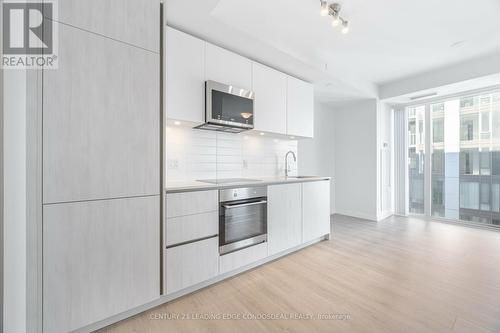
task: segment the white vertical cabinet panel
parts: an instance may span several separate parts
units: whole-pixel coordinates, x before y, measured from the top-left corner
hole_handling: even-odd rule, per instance
[[[305,137],[314,137],[314,94],[313,87],[311,84],[290,76],[288,76],[287,81],[287,134],[289,135]]]
[[[218,275],[218,265],[219,251],[218,236],[212,238],[174,247],[166,249],[166,273],[165,278],[167,295],[183,289],[212,278]]]
[[[166,60],[166,96],[167,118],[188,121],[198,123],[203,123],[205,119],[205,42],[182,32],[169,27],[167,31]]]
[[[303,234],[303,242],[314,240],[330,233],[330,181],[318,181],[314,182],[306,182],[302,184]]]
[[[44,332],[68,332],[155,300],[160,297],[160,275],[159,264],[160,260],[159,213],[159,195],[150,197],[45,205],[43,209],[43,296]]]
[[[224,49],[209,43],[206,43],[206,80],[210,80],[237,87],[250,90],[252,87],[252,61],[237,54]]]
[[[287,79],[285,74],[260,64],[254,62],[252,66],[253,76],[253,90],[255,94],[254,114],[255,118],[255,130],[263,131],[282,134],[286,134],[286,110],[287,88]]]
[[[302,240],[302,207],[301,184],[294,184],[274,185],[268,187],[268,248],[269,256],[301,244]]]
[[[45,70],[43,74],[43,177],[44,203],[159,194],[160,125],[159,90],[159,55],[106,38],[64,25],[59,24],[59,68],[55,70]]]
[[[57,1],[58,11],[58,16],[57,21],[85,30],[121,41],[153,51],[159,52],[160,12],[160,1],[156,0],[70,0]],[[46,13],[47,16],[51,17],[50,13]]]

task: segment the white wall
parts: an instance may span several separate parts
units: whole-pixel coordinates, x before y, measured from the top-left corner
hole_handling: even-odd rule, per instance
[[[335,146],[335,208],[337,213],[366,219],[377,220],[377,198],[378,194],[377,185],[377,111],[378,101],[374,99],[360,101],[335,108],[334,142]]]
[[[335,214],[335,171],[334,158],[335,154],[334,145],[334,138],[335,114],[334,109],[318,102],[314,104],[314,138],[299,140],[298,145],[299,158],[298,159],[298,173],[301,175],[311,175],[328,176],[332,178],[331,185],[331,214]]]
[[[26,332],[26,326],[26,72],[21,70],[5,70],[3,91],[4,101],[3,137],[4,151],[4,194],[3,198],[4,210],[3,220],[4,224],[4,285],[4,304],[3,313],[4,323],[3,332]]]
[[[444,67],[391,82],[386,83],[379,86],[379,95],[380,99],[385,99],[435,88],[444,86],[460,82],[472,80],[494,74],[500,73],[500,52],[482,57],[465,61],[457,64],[453,64]]]
[[[201,179],[228,178],[252,178],[284,176],[284,156],[290,150],[296,153],[299,160],[301,155],[297,153],[297,141],[293,140],[272,138],[268,136],[261,136],[251,132],[237,134],[233,134],[202,130],[196,130],[188,127],[174,126],[167,126],[167,182],[200,180]],[[296,164],[290,156],[289,158],[292,174],[296,172]]]

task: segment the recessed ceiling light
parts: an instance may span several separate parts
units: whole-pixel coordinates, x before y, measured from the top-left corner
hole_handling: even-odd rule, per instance
[[[181,123],[180,121],[174,121],[174,124],[178,126],[182,124]]]

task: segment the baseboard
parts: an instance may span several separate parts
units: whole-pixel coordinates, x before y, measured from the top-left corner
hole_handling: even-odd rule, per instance
[[[374,221],[377,221],[377,217],[373,215],[369,214],[351,211],[339,209],[336,209],[336,214],[348,216],[362,219]]]
[[[387,212],[381,212],[378,217],[377,221],[381,221],[393,215],[394,215],[394,213],[389,211]]]

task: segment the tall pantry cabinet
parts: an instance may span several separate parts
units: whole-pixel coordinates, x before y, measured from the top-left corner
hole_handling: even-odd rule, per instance
[[[136,1],[132,0],[66,0],[58,2],[59,69],[44,69],[42,76],[42,155],[43,287],[43,332],[65,332],[75,330],[160,298],[160,150],[161,144],[160,107],[160,3],[156,0]]]

